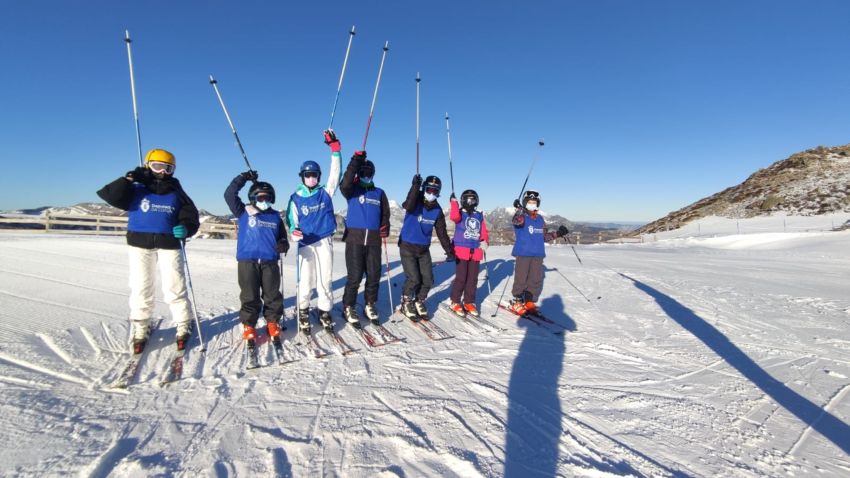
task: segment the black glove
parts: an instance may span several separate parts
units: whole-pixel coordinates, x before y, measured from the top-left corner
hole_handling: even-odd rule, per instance
[[[518,210],[521,209],[522,209],[522,205],[519,199],[515,199],[513,203],[513,207]]]
[[[412,185],[419,186],[421,186],[422,182],[422,177],[418,173],[413,176]]]
[[[449,198],[451,200],[456,200],[456,196],[454,192],[452,192]]]
[[[379,230],[379,234],[381,238],[387,238],[389,235],[389,225],[384,225],[380,226]]]
[[[126,172],[125,178],[132,182],[145,183],[149,181],[150,177],[150,171],[148,168],[139,166],[133,170]]]
[[[448,253],[447,252],[446,262],[458,262],[457,258],[454,252],[453,251]]]
[[[357,163],[361,163],[365,160],[367,156],[366,151],[355,151],[352,157],[351,156],[351,161]]]
[[[559,237],[563,237],[569,234],[569,231],[566,226],[562,225],[558,227],[557,236]]]
[[[255,170],[249,170],[242,173],[241,172],[241,176],[247,181],[249,181],[256,182],[258,179],[258,172]]]
[[[277,243],[276,248],[278,254],[282,254],[286,255],[290,247],[289,242],[287,241],[282,241]]]

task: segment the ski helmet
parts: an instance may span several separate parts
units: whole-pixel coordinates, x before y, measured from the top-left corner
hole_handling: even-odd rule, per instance
[[[318,163],[312,160],[308,160],[303,163],[300,168],[299,175],[303,178],[304,174],[309,172],[313,172],[318,173],[320,179],[321,177],[321,169]]]
[[[538,209],[541,203],[539,192],[532,190],[527,190],[524,194],[522,201],[522,206],[525,208],[529,200],[534,200],[537,204]]]
[[[441,180],[437,176],[431,175],[426,177],[422,185],[422,191],[425,192],[429,189],[436,189],[436,195],[439,196],[441,190],[442,184]]]
[[[268,194],[269,198],[268,203],[275,203],[275,191],[273,187],[270,183],[266,182],[259,181],[252,184],[252,186],[250,187],[248,195],[249,199],[252,203],[256,202],[257,196],[261,194]]]
[[[173,174],[176,167],[176,160],[174,155],[168,151],[159,148],[150,150],[146,155],[144,165],[156,173],[162,173]]]
[[[460,197],[460,206],[465,209],[473,209],[477,207],[479,203],[479,198],[477,192],[470,189],[463,192]]]
[[[374,177],[375,171],[375,167],[373,162],[369,160],[365,160],[365,161],[356,174],[360,177],[366,177],[370,178]]]

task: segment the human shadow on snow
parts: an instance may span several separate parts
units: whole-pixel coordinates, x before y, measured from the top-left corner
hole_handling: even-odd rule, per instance
[[[850,427],[835,416],[799,394],[769,374],[718,330],[691,310],[672,298],[646,284],[624,274],[619,275],[629,280],[640,290],[652,297],[667,315],[700,340],[721,358],[759,388],[773,400],[837,446],[846,453],[850,453]]]

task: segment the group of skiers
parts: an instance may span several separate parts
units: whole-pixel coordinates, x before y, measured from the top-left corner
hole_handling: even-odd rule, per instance
[[[300,183],[289,197],[284,214],[273,207],[276,201],[275,188],[251,169],[236,176],[225,190],[224,199],[238,222],[236,257],[241,306],[240,319],[245,340],[254,340],[260,313],[264,315],[269,336],[277,339],[282,329],[281,254],[287,255],[291,241],[296,243],[296,302],[298,329],[310,333],[310,299],[315,288],[317,295],[317,315],[321,326],[332,329],[332,291],[333,237],[337,228],[332,199],[338,188],[347,202],[344,235],[347,279],[342,300],[343,316],[352,326],[361,326],[355,297],[365,274],[363,314],[371,323],[380,323],[376,305],[381,275],[381,255],[390,231],[390,209],[386,193],[374,183],[376,168],[363,151],[355,151],[343,175],[341,168],[341,145],[333,130],[324,131],[324,140],[332,152],[327,182],[321,185],[322,169],[316,161],[304,161],[299,170]],[[98,195],[109,204],[128,212],[127,240],[129,247],[130,314],[134,352],[140,354],[150,333],[154,304],[154,270],[159,263],[164,298],[177,325],[176,338],[178,351],[183,349],[191,334],[183,241],[198,232],[199,212],[174,175],[176,164],[174,155],[160,148],[147,153],[144,164],[98,190]],[[449,219],[456,224],[453,240],[448,237],[445,216],[438,200],[443,186],[439,177],[415,175],[403,206],[405,213],[398,244],[405,279],[399,311],[413,321],[430,319],[425,301],[433,284],[431,244],[434,231],[446,255],[446,262],[457,262],[451,290],[451,310],[458,315],[477,315],[476,294],[480,265],[490,241],[483,213],[478,209],[479,195],[471,189],[462,192],[459,200],[451,194]],[[513,220],[516,242],[511,253],[516,259],[510,309],[519,316],[534,311],[542,289],[544,243],[569,234],[565,225],[549,233],[539,211],[540,195],[531,189],[513,203],[516,210]],[[248,203],[243,203],[238,194],[249,181]]]

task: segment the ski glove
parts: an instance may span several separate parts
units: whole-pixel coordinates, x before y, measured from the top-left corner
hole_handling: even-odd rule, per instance
[[[452,262],[458,262],[457,258],[454,252],[452,251],[447,254],[446,261],[447,263]]]
[[[558,228],[557,235],[559,237],[563,237],[569,234],[569,230],[563,225],[562,225]]]
[[[131,182],[135,182],[146,183],[150,176],[150,170],[145,167],[138,166],[133,170],[127,172],[125,176],[126,179]]]
[[[518,210],[521,209],[522,209],[522,205],[519,199],[515,199],[513,203],[513,207]]]
[[[387,238],[389,235],[389,225],[382,225],[379,230],[379,234],[381,238]]]
[[[249,181],[256,182],[258,179],[258,172],[255,170],[249,170],[242,173],[241,172],[241,176],[247,181]]]
[[[413,176],[412,185],[414,185],[418,187],[421,186],[422,182],[422,177],[418,173]]]
[[[330,146],[332,152],[340,152],[341,148],[341,145],[334,132],[332,129],[324,130],[324,142]]]
[[[287,241],[282,241],[277,243],[276,248],[278,254],[282,254],[286,255],[290,247],[289,242]]]
[[[187,236],[188,231],[187,230],[185,226],[181,224],[177,224],[179,225],[174,226],[172,231],[175,238],[180,239],[185,239]]]
[[[299,229],[294,229],[291,234],[291,237],[294,242],[298,242],[302,240],[303,238],[303,234],[301,230]]]
[[[367,156],[366,151],[355,151],[355,152],[351,158],[351,162],[361,163],[365,160]]]
[[[481,241],[479,247],[482,251],[486,251],[489,245],[488,242],[484,241]]]
[[[449,198],[451,202],[452,201],[456,201],[456,196],[454,192],[452,192]]]

